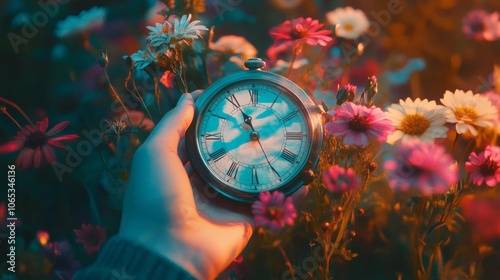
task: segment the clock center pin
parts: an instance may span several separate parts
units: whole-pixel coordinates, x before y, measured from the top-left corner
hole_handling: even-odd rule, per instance
[[[257,131],[253,131],[250,135],[250,140],[253,141],[258,141],[260,136],[258,132]]]

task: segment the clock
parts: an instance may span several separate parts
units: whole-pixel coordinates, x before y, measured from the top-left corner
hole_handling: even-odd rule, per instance
[[[186,144],[190,160],[193,167],[207,183],[220,193],[233,200],[248,202],[256,200],[261,192],[277,190],[289,195],[305,184],[310,183],[314,176],[313,171],[316,167],[323,138],[322,119],[321,115],[324,111],[320,105],[316,105],[301,88],[283,76],[262,70],[266,63],[257,57],[245,61],[245,66],[250,69],[223,77],[209,86],[195,102],[195,118],[186,133]]]

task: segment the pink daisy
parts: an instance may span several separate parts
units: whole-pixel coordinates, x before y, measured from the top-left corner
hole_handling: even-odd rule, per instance
[[[45,118],[41,121],[37,121],[36,126],[27,125],[19,131],[12,141],[0,146],[0,153],[13,152],[22,149],[22,150],[16,160],[16,165],[26,169],[32,165],[36,168],[40,167],[42,162],[42,157],[45,157],[46,161],[51,164],[56,161],[56,156],[53,147],[59,148],[65,150],[65,146],[59,141],[72,140],[76,140],[79,136],[75,134],[72,134],[50,138],[60,132],[69,125],[69,121],[64,121],[54,126],[48,132],[47,130],[49,123],[47,118]]]
[[[391,122],[380,108],[373,106],[369,108],[362,105],[357,105],[351,102],[346,102],[333,113],[333,120],[325,124],[325,128],[329,134],[339,137],[343,137],[344,143],[349,145],[368,146],[368,138],[373,138],[380,142],[385,141],[388,135],[392,133],[395,129]],[[329,113],[332,114],[331,110]]]
[[[463,19],[462,25],[462,29],[465,34],[476,40],[481,40],[492,41],[500,38],[500,26],[499,13],[495,12],[490,14],[483,10],[473,10],[468,13]]]
[[[450,155],[446,154],[444,147],[438,145],[434,143],[425,143],[418,139],[414,139],[402,142],[395,148],[394,159],[385,162],[384,167],[387,171],[389,176],[389,184],[391,188],[398,189],[405,191],[413,188],[426,195],[444,193],[458,180],[458,172],[457,167]]]
[[[356,189],[360,187],[361,181],[352,168],[345,169],[336,165],[332,166],[322,174],[323,180],[327,187],[330,192],[343,192]]]
[[[483,152],[478,155],[473,151],[469,156],[469,162],[466,162],[465,166],[465,170],[470,173],[472,181],[476,186],[481,186],[484,182],[488,187],[493,187],[500,183],[500,147],[496,146],[487,146]]]
[[[268,191],[260,194],[258,200],[252,204],[252,212],[256,225],[266,229],[269,229],[273,231],[278,231],[283,228],[286,224],[293,225],[297,214],[291,197],[287,197],[282,193],[278,191],[271,193]]]
[[[286,21],[270,30],[270,35],[276,40],[276,44],[283,43],[292,42],[295,44],[305,43],[313,46],[317,45],[326,46],[327,43],[333,39],[328,36],[331,32],[328,30],[319,30],[325,25],[320,24],[318,20],[314,20],[311,18],[305,18],[301,17],[296,19]]]
[[[98,225],[96,226],[89,224],[82,224],[81,230],[73,229],[74,233],[76,234],[77,238],[76,242],[82,243],[88,255],[99,250],[104,241],[106,237],[106,230]]]

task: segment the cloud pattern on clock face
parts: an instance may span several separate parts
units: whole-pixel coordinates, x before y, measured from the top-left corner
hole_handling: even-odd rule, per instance
[[[307,119],[295,102],[285,93],[276,88],[267,85],[247,83],[237,86],[217,95],[212,101],[201,117],[199,129],[199,141],[201,154],[212,174],[220,181],[231,187],[248,192],[259,192],[278,188],[295,177],[300,171],[307,160],[310,142],[307,132]]]

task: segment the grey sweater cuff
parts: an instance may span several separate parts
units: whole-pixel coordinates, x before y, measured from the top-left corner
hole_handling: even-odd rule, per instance
[[[109,280],[143,280],[170,279],[174,280],[183,279],[196,279],[178,266],[170,261],[157,255],[149,250],[140,245],[118,237],[113,237],[107,242],[94,263],[89,267],[81,271],[77,272],[73,279],[76,280],[84,280],[93,279],[98,280],[102,279]]]

